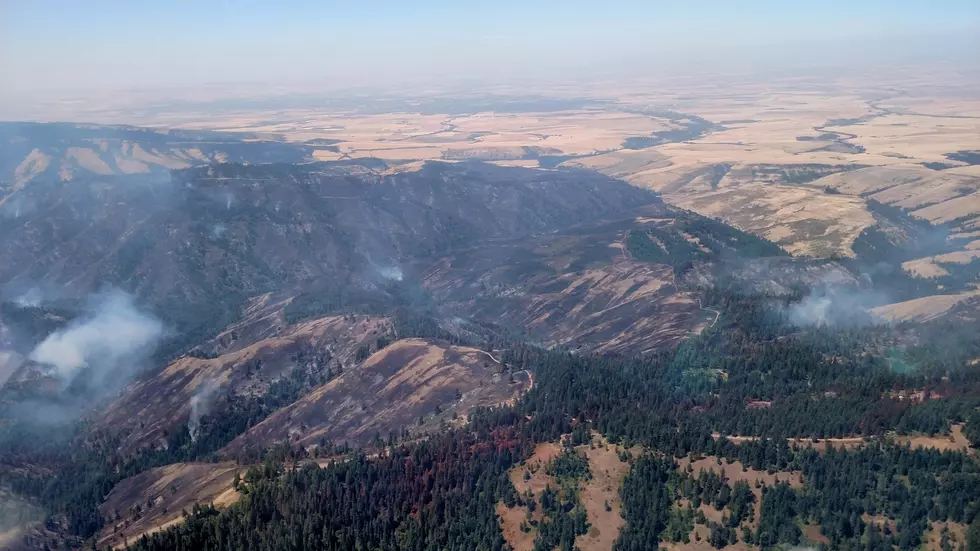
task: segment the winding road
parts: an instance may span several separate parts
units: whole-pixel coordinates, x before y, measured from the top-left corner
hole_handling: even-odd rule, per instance
[[[477,349],[477,352],[481,353],[487,356],[494,362],[500,364],[502,364],[502,362],[493,356],[493,355],[486,351]]]
[[[697,297],[697,299],[700,309],[708,311],[715,313],[715,317],[711,324],[709,325],[708,329],[712,329],[720,317],[720,311],[711,308],[707,308],[703,307],[702,301],[700,296]]]
[[[534,384],[534,380],[532,372],[527,369],[523,369],[525,370],[519,371],[526,374],[529,382],[529,385],[526,392],[532,391]],[[493,356],[492,354],[486,351],[477,349],[477,353],[478,352],[485,355],[491,359],[491,360],[500,365],[503,365],[501,361]]]
[[[712,329],[720,318],[720,311],[711,308],[707,308],[703,306],[702,300],[700,296],[696,296],[697,301],[700,309],[704,311],[709,311],[715,314],[715,318],[714,319],[707,329]],[[679,289],[676,283],[676,275],[672,269],[671,272],[671,285],[675,288],[675,293],[679,293]]]

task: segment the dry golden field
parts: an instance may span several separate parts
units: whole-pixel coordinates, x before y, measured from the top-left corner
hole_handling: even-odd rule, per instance
[[[101,99],[102,103],[71,104],[73,116],[93,121],[185,129],[246,132],[259,138],[314,145],[314,160],[373,157],[385,160],[393,171],[416,169],[422,160],[481,160],[517,166],[575,166],[595,170],[662,193],[666,201],[725,221],[776,242],[794,254],[813,256],[852,255],[854,239],[876,221],[865,204],[870,199],[902,208],[933,223],[954,223],[958,232],[980,231],[980,167],[950,154],[980,150],[980,102],[974,75],[937,65],[775,76],[740,74],[588,82],[518,87],[499,85],[465,91],[436,88],[369,97],[363,94],[332,100],[293,101],[254,97],[229,89],[230,97],[246,98],[252,105],[225,104],[212,98],[160,105],[141,111],[128,100]],[[116,163],[122,170],[142,170],[145,164],[177,163],[172,152],[141,151]],[[68,153],[73,163],[97,173],[108,170],[93,153],[77,147]],[[939,275],[942,259],[909,264],[910,273]],[[24,159],[23,171],[29,172],[48,160]],[[68,106],[55,106],[50,117],[63,116]]]
[[[668,202],[717,218],[772,240],[797,255],[851,255],[854,238],[875,221],[864,204],[870,199],[901,207],[932,223],[957,222],[963,231],[980,229],[980,167],[946,157],[960,151],[980,150],[980,104],[969,76],[941,66],[885,68],[859,73],[823,73],[800,77],[763,78],[749,75],[713,75],[709,77],[586,83],[578,86],[543,86],[532,91],[504,86],[469,91],[468,97],[453,96],[464,106],[439,112],[440,103],[428,104],[407,92],[378,101],[346,102],[341,106],[232,109],[178,106],[143,117],[117,108],[92,108],[95,120],[180,128],[243,132],[299,143],[326,139],[330,144],[313,152],[317,160],[376,156],[403,170],[414,170],[419,161],[480,159],[510,165],[556,165],[585,167],[660,191]],[[528,111],[477,99],[533,95],[566,101],[551,110]],[[624,141],[666,132],[667,138],[642,149],[624,149]],[[708,131],[683,135],[694,117],[712,125]],[[80,164],[88,159],[83,151],[72,152]],[[430,90],[430,97],[450,97]]]

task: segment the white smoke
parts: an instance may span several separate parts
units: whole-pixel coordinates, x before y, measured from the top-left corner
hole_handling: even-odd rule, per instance
[[[212,230],[212,234],[215,239],[220,238],[227,230],[227,226],[222,223],[218,223],[213,226]]]
[[[385,279],[397,281],[402,281],[403,277],[403,273],[400,267],[392,266],[390,267],[383,267],[378,269],[378,272],[381,277]]]
[[[124,381],[135,371],[137,362],[152,353],[164,333],[163,324],[153,316],[138,309],[130,296],[117,291],[100,294],[90,305],[88,314],[71,322],[67,327],[51,334],[32,351],[30,359],[48,367],[54,375],[67,385],[85,368],[89,368],[93,380],[98,386],[103,381]]]
[[[20,295],[13,301],[21,308],[36,307],[41,305],[44,297],[40,289],[35,287],[30,289],[26,292]]]
[[[811,325],[822,326],[829,325],[832,318],[832,314],[834,303],[830,297],[814,295],[808,295],[802,302],[790,306],[790,317],[793,323],[797,325]]]
[[[17,194],[8,196],[8,201],[0,206],[0,214],[6,219],[19,219],[22,214],[26,214],[32,210],[29,205],[25,205],[25,201]]]
[[[801,301],[790,306],[788,312],[790,320],[793,324],[801,326],[843,326],[865,325],[879,321],[870,312],[871,308],[886,302],[882,294],[871,291],[864,291],[849,287],[827,285],[815,289]]]
[[[188,431],[192,442],[196,442],[200,429],[200,422],[202,417],[207,414],[210,408],[212,396],[216,389],[214,385],[210,384],[206,384],[191,397],[190,404],[191,411],[188,421]]]

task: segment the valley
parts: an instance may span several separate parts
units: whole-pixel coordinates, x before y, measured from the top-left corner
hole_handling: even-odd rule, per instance
[[[76,107],[92,123],[1,123],[0,132],[0,544],[13,549],[400,549],[588,550],[836,548],[917,549],[964,543],[978,521],[980,418],[980,175],[975,165],[980,107],[969,93],[935,86],[968,78],[937,69],[912,76],[890,73],[760,82],[747,77],[584,85],[573,94],[555,88],[534,96],[503,85],[479,93],[258,99],[254,104],[185,101],[132,112],[91,103]]]
[[[971,77],[942,67],[916,67],[914,73],[883,66],[872,76],[855,73],[803,77],[763,83],[749,75],[726,75],[722,77],[623,81],[612,87],[599,83],[579,86],[573,99],[559,89],[547,96],[522,94],[519,89],[501,85],[481,93],[418,97],[410,92],[372,100],[354,97],[312,106],[297,98],[270,99],[268,108],[257,107],[245,113],[213,101],[158,107],[171,113],[166,124],[190,132],[246,133],[315,149],[312,156],[320,160],[379,158],[398,170],[412,170],[425,160],[483,160],[505,165],[561,167],[582,166],[662,193],[667,202],[728,222],[782,245],[788,251],[811,256],[852,255],[853,240],[875,221],[863,201],[869,198],[909,210],[914,216],[934,222],[953,222],[958,231],[971,231],[978,216],[977,172],[963,151],[976,151],[980,105],[967,91]],[[119,112],[91,102],[83,108],[91,120],[120,123]],[[155,125],[161,120],[132,114],[125,121]]]

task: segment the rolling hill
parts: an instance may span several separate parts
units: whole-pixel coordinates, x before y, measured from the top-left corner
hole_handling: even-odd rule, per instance
[[[253,135],[199,131],[163,130],[125,126],[108,126],[68,123],[0,122],[0,198],[34,181],[69,181],[84,177],[129,174],[164,173],[170,170],[221,162],[247,163],[252,164],[272,162],[299,162],[312,159],[312,148],[260,139]]]
[[[876,225],[855,237],[856,258],[812,259],[789,256],[780,246],[701,215],[664,204],[657,194],[592,171],[531,169],[472,162],[428,162],[416,170],[392,171],[383,161],[363,160],[321,163],[211,164],[156,174],[79,175],[68,181],[38,178],[16,190],[0,208],[0,280],[4,283],[0,325],[5,383],[0,391],[0,437],[13,444],[0,458],[0,480],[54,511],[47,525],[33,527],[24,541],[81,544],[89,537],[105,544],[183,523],[173,509],[212,500],[232,515],[254,504],[281,473],[250,471],[244,489],[228,490],[237,465],[256,467],[262,460],[322,463],[327,469],[374,468],[443,439],[467,434],[466,454],[501,453],[494,462],[508,473],[513,459],[599,418],[604,431],[624,439],[680,438],[674,445],[718,452],[707,429],[767,435],[778,425],[798,437],[850,435],[856,426],[891,427],[911,403],[894,406],[908,381],[882,364],[924,373],[960,416],[972,383],[955,388],[939,373],[971,353],[958,344],[940,352],[921,342],[938,326],[873,326],[867,307],[901,318],[929,293],[961,296],[971,280],[961,273],[923,282],[901,270],[907,259],[944,251],[948,241],[898,209],[875,206]],[[84,380],[65,385],[37,353],[39,343],[65,338],[102,319],[87,310],[107,284],[124,293],[143,318],[160,319],[160,342],[153,356],[121,355],[116,360],[143,368],[111,370],[111,386]],[[22,438],[36,429],[23,417],[24,403],[37,411],[68,411],[87,420],[66,446]],[[971,327],[965,298],[947,314]],[[614,488],[592,489],[627,511],[636,504],[616,499]],[[471,502],[500,511],[496,492]],[[658,412],[650,425],[634,416],[639,407]],[[831,423],[827,400],[839,398],[841,414]],[[926,413],[902,422],[929,428]],[[226,514],[195,507],[188,517]],[[121,331],[103,336],[110,343],[131,337]],[[85,362],[106,362],[104,346]],[[954,343],[969,339],[959,332],[944,333]],[[850,317],[840,332],[829,320]],[[805,412],[814,398],[823,413]],[[352,457],[350,445],[373,454]],[[592,502],[590,518],[606,518]],[[787,373],[805,369],[808,382]]]

